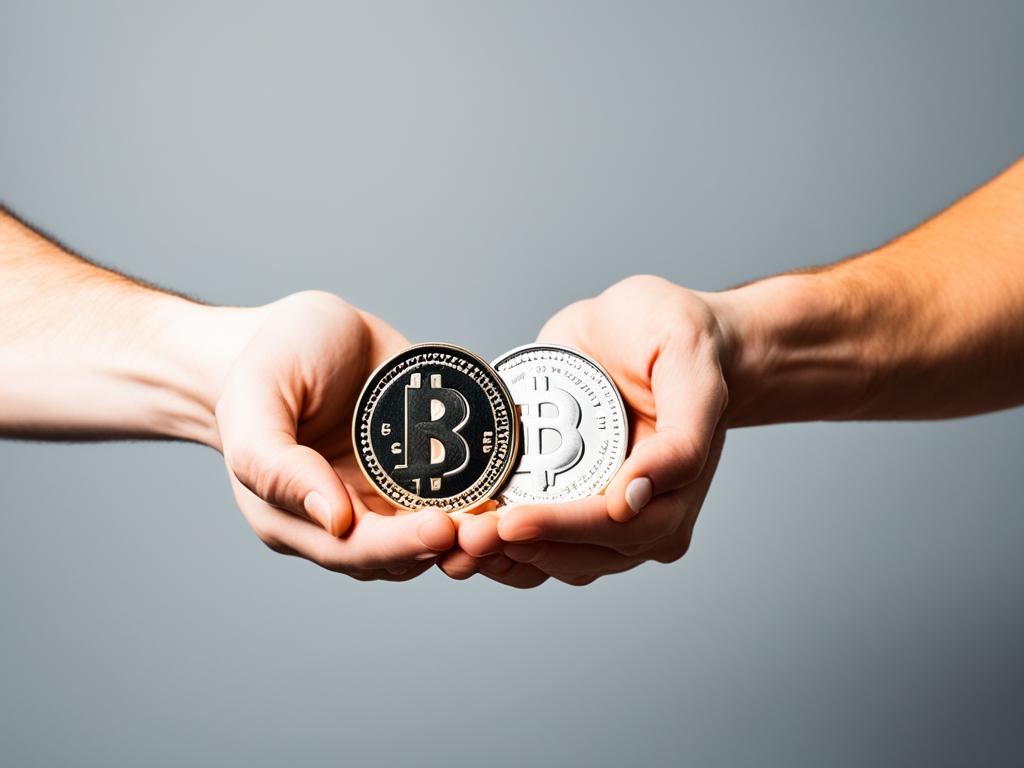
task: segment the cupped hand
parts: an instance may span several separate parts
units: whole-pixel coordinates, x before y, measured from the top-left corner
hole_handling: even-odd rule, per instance
[[[728,350],[710,298],[658,278],[644,276],[625,279],[597,297],[570,305],[551,318],[539,334],[538,341],[572,347],[596,359],[616,381],[627,407],[631,430],[629,455],[603,495],[564,504],[514,506],[459,521],[460,556],[450,555],[440,565],[452,576],[461,577],[475,569],[496,580],[519,587],[536,586],[550,576],[572,584],[587,584],[602,575],[623,571],[647,560],[674,561],[687,551],[696,519],[720,457],[725,431],[722,418],[729,398],[722,367]]]
[[[276,302],[260,310],[258,327],[229,371],[215,409],[220,442],[237,502],[247,520],[262,541],[277,552],[304,557],[324,567],[362,579],[407,579],[422,572],[455,543],[455,525],[440,509],[401,513],[377,494],[360,471],[353,453],[351,430],[354,405],[365,380],[374,368],[408,343],[386,323],[325,292],[303,292]]]

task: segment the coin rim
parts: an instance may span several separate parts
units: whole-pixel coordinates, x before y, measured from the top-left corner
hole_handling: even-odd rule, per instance
[[[499,366],[514,356],[526,351],[545,350],[552,350],[576,355],[591,364],[611,382],[613,391],[620,406],[623,414],[624,432],[623,440],[627,449],[606,483],[592,495],[599,495],[603,494],[627,459],[629,452],[629,441],[630,433],[629,414],[616,381],[599,362],[580,350],[564,345],[545,343],[529,343],[512,349],[495,359],[491,364],[495,371],[501,376]],[[544,502],[506,502],[501,497],[508,480],[494,497],[504,504],[527,503],[546,503]],[[549,503],[566,503],[580,499],[567,499],[565,500],[553,500]],[[521,416],[519,416],[519,406],[516,402],[516,410],[521,430]],[[517,467],[521,457],[517,457],[515,465]]]
[[[481,357],[461,346],[445,342],[425,342],[410,345],[395,353],[380,364],[368,375],[358,396],[352,414],[352,427],[351,431],[352,449],[361,472],[373,489],[390,504],[399,510],[416,511],[426,508],[440,508],[449,513],[470,509],[495,498],[508,481],[514,468],[518,465],[521,424],[516,404],[504,380],[494,367]],[[376,377],[391,366],[394,360],[414,350],[433,347],[455,350],[479,364],[485,372],[489,370],[494,374],[498,389],[504,396],[509,407],[511,430],[510,460],[500,478],[496,481],[485,495],[471,504],[453,507],[448,509],[427,503],[416,507],[409,507],[399,503],[383,492],[369,474],[364,464],[358,441],[358,415],[364,396]],[[432,501],[424,498],[424,502]]]

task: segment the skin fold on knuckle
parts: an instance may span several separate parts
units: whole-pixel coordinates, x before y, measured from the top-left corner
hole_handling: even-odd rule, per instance
[[[336,546],[337,540],[331,539],[328,534],[327,541],[319,540],[310,554],[310,559],[324,569],[339,573],[346,573],[352,570],[362,571],[368,570],[370,566],[343,552]]]
[[[292,554],[292,550],[274,537],[270,536],[264,536],[257,533],[259,540],[269,549],[273,552],[280,555],[288,555]]]
[[[651,559],[663,564],[669,564],[677,561],[686,555],[689,550],[692,538],[692,534],[688,531],[682,531],[679,535],[672,537],[652,553]]]
[[[276,449],[269,452],[256,450],[251,446],[258,442],[258,437],[233,442],[240,443],[242,447],[235,448],[230,445],[225,447],[225,458],[226,462],[240,482],[256,495],[265,500],[272,500],[278,496],[282,479],[276,468],[278,455],[282,449]]]
[[[653,515],[646,519],[643,514],[625,524],[627,528],[619,542],[612,544],[611,548],[623,555],[629,557],[638,557],[643,556],[661,542],[675,533],[683,523],[685,519],[685,509],[681,505],[677,508],[674,504],[671,515],[655,519]]]
[[[700,473],[705,459],[705,447],[697,444],[692,434],[679,427],[671,426],[659,428],[658,434],[669,439],[659,441],[656,452],[650,459],[657,462],[667,470],[665,474],[671,476],[682,482],[690,481]],[[672,489],[664,487],[657,488],[659,478],[655,477],[655,494]],[[667,478],[661,477],[662,484],[667,482]]]

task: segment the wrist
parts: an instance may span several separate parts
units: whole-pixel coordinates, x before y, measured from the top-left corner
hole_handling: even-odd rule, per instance
[[[228,371],[259,327],[265,311],[263,307],[247,308],[202,305],[176,296],[164,296],[150,318],[154,331],[154,351],[150,381],[162,394],[158,405],[149,411],[147,428],[150,433],[169,438],[189,440],[221,449],[214,411]]]
[[[866,348],[837,278],[829,271],[781,275],[708,296],[708,300],[718,320],[722,338],[722,366],[729,391],[728,424],[742,426],[809,420],[833,420],[855,418],[871,387],[871,365],[864,352]]]

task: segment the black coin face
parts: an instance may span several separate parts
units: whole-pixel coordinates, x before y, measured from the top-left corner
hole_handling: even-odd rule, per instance
[[[374,487],[394,505],[408,509],[435,507],[451,511],[470,507],[492,497],[502,487],[514,464],[518,445],[518,419],[512,399],[500,377],[487,363],[464,349],[443,343],[412,346],[386,362],[371,375],[358,400],[353,425],[354,450],[364,472]]]

